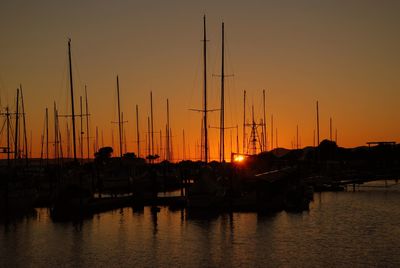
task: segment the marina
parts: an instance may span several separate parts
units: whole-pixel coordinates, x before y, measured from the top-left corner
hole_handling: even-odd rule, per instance
[[[44,0],[39,2],[5,1],[0,10],[0,60],[0,267],[400,267],[400,127],[398,120],[400,39],[398,33],[400,2],[390,1],[380,4],[370,1],[263,1],[231,2],[226,0],[193,2],[169,1],[114,1],[55,2]]]

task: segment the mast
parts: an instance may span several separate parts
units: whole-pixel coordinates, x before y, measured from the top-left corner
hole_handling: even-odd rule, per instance
[[[169,101],[167,98],[167,118],[166,135],[166,160],[169,161],[171,160],[170,149],[170,135],[169,131],[170,127],[169,120]]]
[[[85,93],[86,109],[86,129],[87,145],[87,158],[89,161],[90,157],[90,152],[89,137],[89,118],[88,101],[87,91],[87,87],[85,84]]]
[[[220,162],[225,162],[225,157],[224,138],[224,132],[225,128],[224,123],[224,82],[225,78],[224,73],[224,22],[222,22],[222,42],[221,63],[221,100],[220,121]]]
[[[82,100],[82,96],[80,96],[80,137],[79,135],[80,141],[80,151],[81,163],[83,163],[83,109]]]
[[[147,119],[148,119],[147,121],[148,125],[147,123],[148,127],[147,144],[148,153],[149,157],[151,155],[151,151],[150,138],[150,118],[148,115]],[[150,162],[150,157],[149,160]]]
[[[10,167],[10,118],[9,107],[6,107],[6,117],[7,133],[7,167]]]
[[[16,105],[16,111],[15,128],[15,132],[14,149],[14,159],[17,159],[18,157],[18,150],[19,152],[18,144],[19,136],[18,138],[19,130],[19,94],[19,90],[17,87]]]
[[[252,105],[252,127],[251,138],[250,138],[251,140],[253,152],[253,155],[257,154],[256,153],[256,140],[257,142],[256,135],[257,135],[256,132],[256,125],[254,117],[254,105]]]
[[[54,121],[54,159],[57,160],[57,164],[58,162],[58,135],[57,118],[57,110],[55,100],[53,103]]]
[[[243,111],[243,153],[242,151],[243,155],[245,153],[246,137],[245,127],[246,123],[246,90],[244,90],[244,94]]]
[[[164,152],[164,156],[167,161],[169,157],[168,156],[167,150],[168,151],[167,147],[169,143],[168,137],[169,133],[168,129],[168,125],[166,123],[165,128],[166,137],[165,135],[166,140],[165,144],[166,143]]]
[[[46,161],[48,166],[49,160],[49,138],[48,133],[49,135],[48,126],[48,108],[46,107],[45,123],[46,127]]]
[[[185,160],[186,156],[185,140],[185,132],[183,128],[183,151],[182,160]]]
[[[136,126],[137,134],[136,132],[137,136],[137,157],[140,157],[140,147],[139,132],[139,118],[138,105],[136,105]]]
[[[204,131],[204,155],[205,163],[209,162],[208,161],[208,143],[207,122],[207,52],[206,41],[207,43],[206,34],[206,17],[204,14],[203,19],[203,30],[204,28],[203,36],[204,34],[203,43],[203,51],[204,71],[204,97],[203,95],[204,101],[204,111],[203,109],[204,115],[203,125]]]
[[[152,92],[151,90],[150,95],[151,112],[151,134],[150,132],[151,136],[151,155],[155,156],[154,155],[154,130],[153,125],[154,127],[153,122],[153,105],[152,96]]]
[[[317,123],[316,121],[317,125],[317,147],[319,144],[320,139],[319,132],[319,111],[318,100],[316,103],[316,115]]]
[[[122,160],[122,138],[121,121],[120,104],[119,84],[119,79],[117,74],[117,89],[118,107],[118,121],[119,137],[119,141],[120,157]]]
[[[330,117],[330,141],[332,141],[332,117]]]
[[[21,99],[22,108],[23,124],[24,132],[25,150],[25,155],[26,163],[28,166],[28,144],[27,139],[26,122],[25,113],[24,102],[22,86],[20,83]]]
[[[296,149],[299,149],[299,129],[297,124],[296,127]]]
[[[263,136],[263,143],[264,151],[267,151],[266,136],[267,132],[266,131],[266,101],[265,90],[263,90],[263,119],[264,117],[263,131],[264,135]]]
[[[59,124],[58,110],[56,110],[57,125],[58,133],[59,149],[59,158],[61,158],[61,162],[63,160],[63,156],[62,141],[62,137],[60,129]]]
[[[230,155],[232,155],[233,151],[232,147],[233,149],[233,140],[232,135],[232,131],[230,128]]]
[[[76,147],[76,140],[75,123],[75,119],[74,100],[73,83],[72,70],[71,51],[71,39],[69,39],[68,42],[68,47],[69,67],[69,72],[70,84],[71,98],[72,118],[72,122],[73,142],[73,146],[74,158],[74,162],[77,162]]]

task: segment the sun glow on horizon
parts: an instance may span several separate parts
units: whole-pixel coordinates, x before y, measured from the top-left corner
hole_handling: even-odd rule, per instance
[[[243,155],[235,155],[234,158],[234,162],[240,163],[244,161],[245,160],[245,156]]]

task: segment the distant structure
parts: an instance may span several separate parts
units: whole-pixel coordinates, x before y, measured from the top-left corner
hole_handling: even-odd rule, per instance
[[[384,145],[392,146],[396,145],[396,142],[394,141],[374,141],[370,142],[367,142],[368,147],[370,147],[374,145],[381,146],[386,146]]]

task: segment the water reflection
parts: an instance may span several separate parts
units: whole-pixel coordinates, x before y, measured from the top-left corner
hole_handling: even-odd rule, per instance
[[[31,266],[81,266],[160,267],[179,266],[188,267],[195,266],[218,267],[313,266],[382,266],[391,267],[400,265],[400,224],[400,192],[398,187],[390,187],[390,190],[373,187],[362,187],[355,192],[326,193],[316,194],[308,212],[292,214],[284,212],[268,215],[254,213],[198,214],[180,210],[172,211],[162,206],[159,211],[152,211],[151,207],[137,208],[126,208],[95,215],[93,218],[75,222],[58,223],[51,220],[47,209],[38,209],[36,214],[20,219],[1,223],[2,231],[0,235],[0,257],[6,267]]]

